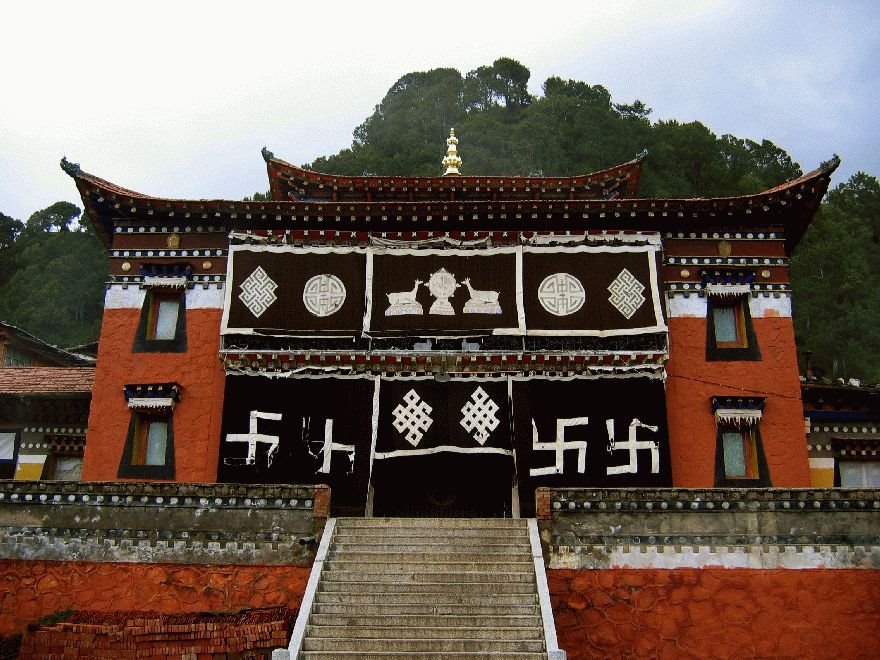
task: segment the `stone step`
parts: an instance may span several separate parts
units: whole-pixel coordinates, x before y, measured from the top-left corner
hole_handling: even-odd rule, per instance
[[[512,627],[500,628],[436,626],[423,626],[412,628],[395,626],[339,625],[315,625],[310,623],[305,630],[308,639],[335,639],[348,640],[379,639],[391,640],[408,639],[433,640],[486,640],[509,641],[529,641],[543,639],[543,630],[539,627]]]
[[[421,593],[442,594],[456,594],[461,596],[480,595],[515,594],[535,594],[535,584],[527,582],[511,582],[507,583],[485,582],[474,582],[463,585],[459,583],[429,582],[407,582],[378,584],[365,581],[356,582],[346,581],[330,581],[323,577],[318,587],[318,593],[377,594],[386,594],[390,599],[399,594],[412,593],[415,588]]]
[[[482,572],[503,573],[527,573],[533,575],[534,565],[532,561],[505,561],[501,560],[487,561],[480,561],[475,558],[469,561],[429,561],[419,557],[411,557],[409,561],[405,560],[392,561],[383,555],[381,560],[377,558],[366,560],[332,559],[325,563],[325,569],[334,572],[363,573],[371,575],[381,575],[391,573],[410,573],[417,572],[429,574],[440,573]]]
[[[336,518],[337,529],[388,528],[395,527],[404,528],[411,527],[428,528],[432,530],[445,529],[471,529],[480,528],[503,529],[527,529],[528,523],[526,519],[497,518]]]
[[[384,660],[546,660],[548,654],[541,652],[499,652],[495,651],[485,652],[464,651],[462,652],[450,651],[438,653],[434,651],[422,652],[409,652],[403,651],[390,653],[383,650],[372,651],[301,651],[298,657],[302,660],[353,660],[374,658]]]
[[[313,611],[309,621],[310,625],[321,626],[354,626],[385,627],[395,626],[404,629],[425,627],[434,628],[446,627],[459,628],[523,628],[527,627],[541,629],[542,622],[539,614],[533,612],[525,615],[499,614],[478,615],[469,611],[465,614],[445,614],[434,612],[427,612],[420,614],[380,614],[372,612],[367,614],[351,613],[325,614]]]
[[[345,552],[363,552],[368,551],[410,554],[448,552],[472,555],[479,555],[492,553],[497,554],[522,555],[527,545],[505,542],[500,540],[496,543],[479,543],[449,544],[440,540],[412,538],[406,541],[391,541],[386,539],[368,540],[353,540],[337,542],[333,549],[334,553]]]
[[[532,563],[532,557],[530,552],[521,551],[514,553],[493,552],[475,553],[461,551],[457,552],[445,551],[424,552],[419,553],[343,550],[332,549],[328,554],[328,560],[335,561],[358,563],[373,563],[377,562],[400,563],[414,562],[425,563],[465,563],[469,562],[474,563],[506,564],[510,562],[517,564]]]
[[[365,653],[371,651],[389,653],[409,652],[436,653],[453,651],[458,652],[483,653],[498,652],[511,653],[522,652],[539,653],[545,651],[543,640],[526,640],[440,639],[395,639],[379,638],[355,640],[347,639],[333,639],[313,638],[307,635],[303,641],[303,651],[344,651]]]
[[[497,607],[501,610],[508,607],[536,607],[538,603],[535,592],[502,594],[494,593],[483,594],[473,593],[442,593],[421,591],[417,592],[401,590],[397,593],[391,594],[378,591],[374,593],[354,592],[328,592],[319,590],[315,593],[315,603],[321,605],[345,605],[353,607],[369,606],[370,610],[377,605],[405,606],[414,605],[423,606],[454,607],[459,606],[489,608]]]
[[[535,580],[533,574],[522,572],[492,571],[423,572],[411,567],[392,567],[382,572],[377,572],[338,570],[331,570],[323,574],[322,582],[326,584],[339,582],[358,583],[392,584],[403,583],[410,585],[426,583],[436,583],[469,585],[475,583],[494,583],[501,584],[522,583],[533,585]]]
[[[412,617],[422,620],[426,617],[436,616],[477,618],[486,620],[501,616],[507,618],[541,616],[536,602],[521,604],[498,604],[496,601],[503,596],[486,597],[485,602],[490,604],[462,603],[438,603],[436,595],[430,594],[430,602],[420,603],[364,603],[340,602],[315,602],[312,611],[312,617],[323,616],[362,617],[366,620],[388,616],[401,618]]]
[[[414,538],[425,539],[441,539],[446,543],[471,539],[479,541],[494,539],[523,540],[528,538],[528,529],[481,529],[463,528],[451,529],[411,528],[399,528],[393,527],[385,529],[380,528],[366,529],[337,529],[334,536],[334,540],[342,540],[350,538],[375,538],[398,539]]]

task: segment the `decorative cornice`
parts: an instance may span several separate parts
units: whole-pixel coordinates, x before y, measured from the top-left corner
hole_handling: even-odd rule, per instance
[[[72,163],[67,160],[66,156],[61,158],[60,165],[62,170],[70,176],[75,178],[79,174],[81,170],[79,163]]]

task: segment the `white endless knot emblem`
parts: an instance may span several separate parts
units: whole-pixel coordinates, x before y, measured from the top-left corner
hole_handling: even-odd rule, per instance
[[[239,295],[239,299],[244,303],[255,317],[259,318],[277,299],[275,292],[278,286],[261,267],[257,267],[240,285],[242,291]]]
[[[607,289],[613,294],[609,297],[609,301],[627,320],[632,317],[645,301],[645,297],[642,294],[645,288],[628,270],[624,268]]]
[[[469,434],[481,445],[485,444],[491,432],[495,430],[500,423],[495,414],[499,409],[499,405],[492,400],[482,387],[478,387],[472,395],[470,400],[465,404],[461,410],[463,417],[460,423]]]
[[[581,282],[575,277],[567,273],[556,273],[545,278],[538,288],[538,299],[542,307],[547,311],[556,316],[566,316],[577,312],[583,305],[585,301],[585,290]]]
[[[330,316],[340,309],[346,299],[346,290],[344,285],[338,277],[328,274],[320,274],[311,278],[306,282],[303,292],[303,301],[307,310],[314,315],[320,317]]]
[[[432,407],[421,399],[413,388],[403,397],[403,402],[407,405],[399,404],[392,412],[394,417],[393,426],[399,433],[403,434],[406,440],[415,447],[434,422],[430,415]]]

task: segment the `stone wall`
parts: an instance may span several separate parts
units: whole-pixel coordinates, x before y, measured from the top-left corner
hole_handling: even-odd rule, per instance
[[[87,610],[107,613],[123,610],[165,613],[230,612],[269,607],[299,608],[316,550],[329,510],[329,489],[325,486],[250,486],[226,484],[39,482],[0,481],[0,635],[23,632],[27,625],[58,612]]]
[[[559,643],[571,660],[599,657],[711,658],[750,657],[864,658],[876,656],[880,638],[880,491],[850,490],[713,489],[709,490],[640,489],[612,490],[540,489],[537,494],[538,516]]]
[[[880,568],[880,490],[738,489],[538,489],[537,498],[539,523],[549,568],[669,568],[715,566],[731,568]]]
[[[86,562],[118,562],[310,566],[329,508],[329,489],[323,486],[250,486],[226,484],[39,482],[0,481],[0,559],[65,561],[73,557]]]

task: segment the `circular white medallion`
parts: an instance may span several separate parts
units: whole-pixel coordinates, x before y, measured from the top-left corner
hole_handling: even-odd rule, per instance
[[[314,315],[320,317],[330,316],[340,309],[346,299],[346,290],[344,285],[338,277],[330,274],[320,274],[311,278],[306,282],[303,293],[303,302],[307,310]]]
[[[545,278],[538,288],[537,296],[542,307],[551,314],[558,316],[566,316],[577,312],[583,305],[585,301],[585,290],[581,282],[575,277],[567,273],[555,273]]]

